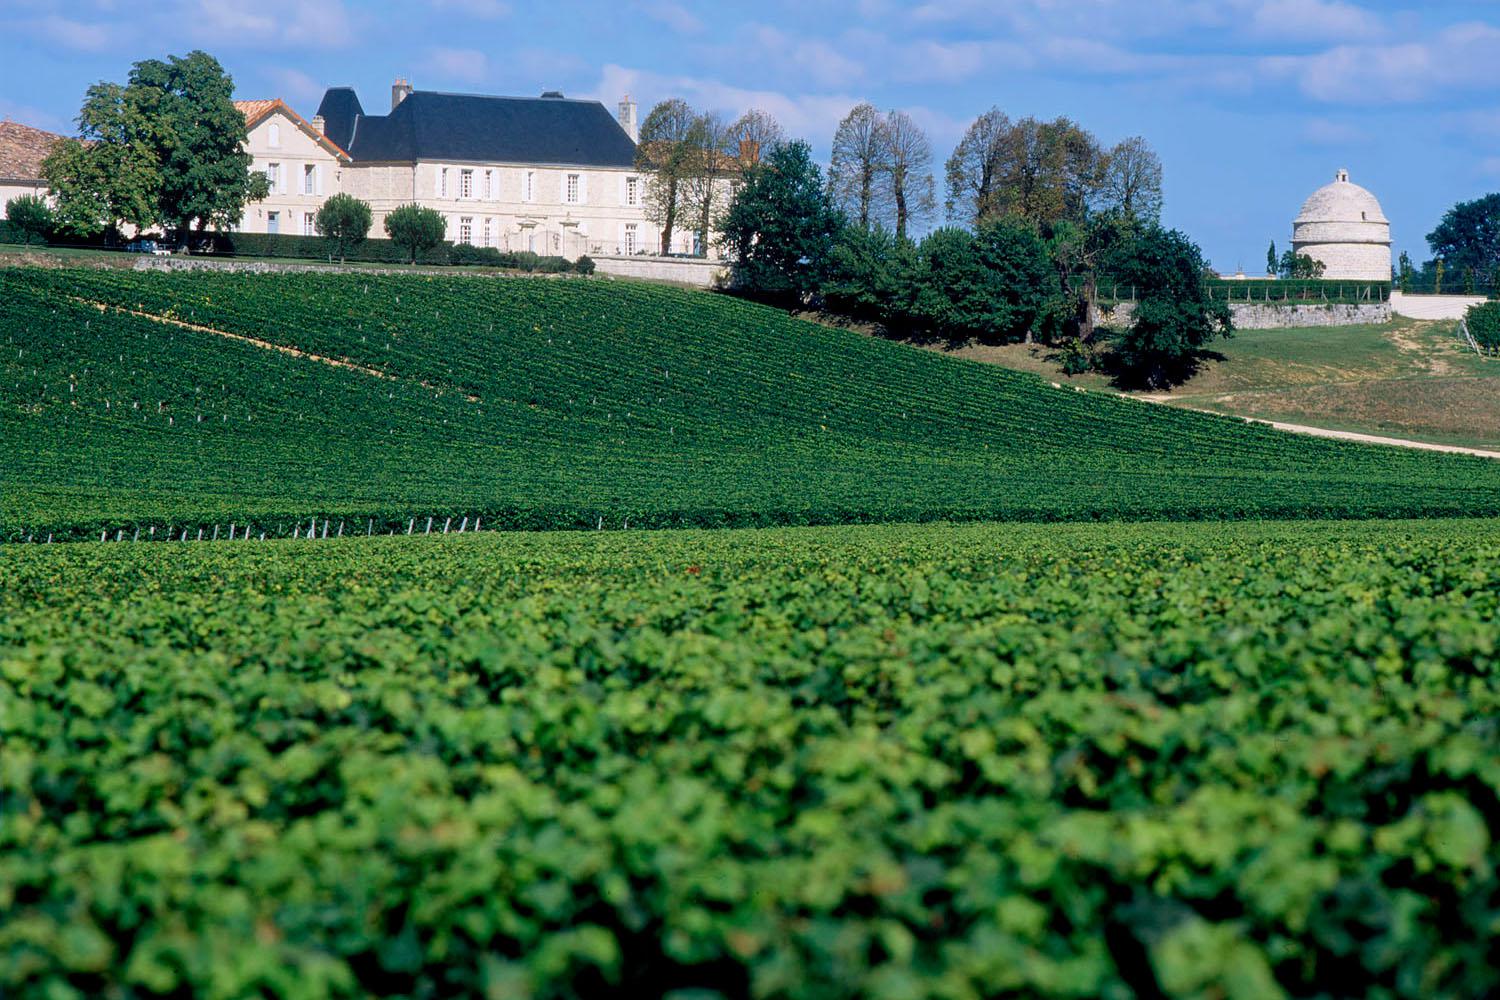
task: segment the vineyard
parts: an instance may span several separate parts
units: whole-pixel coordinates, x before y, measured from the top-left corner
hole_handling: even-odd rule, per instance
[[[1500,514],[1500,463],[1293,437],[1232,419],[1142,405],[814,325],[723,296],[627,282],[321,274],[148,273],[15,268],[0,273],[0,540],[209,537],[226,528],[279,538],[315,522],[365,533],[403,532],[425,522],[536,529],[760,525],[982,519],[1043,520],[1370,517]]]
[[[14,547],[0,563],[0,992],[7,996],[634,996],[811,998],[1485,996],[1500,990],[1493,940],[1500,915],[1500,526],[1463,521],[1373,524],[859,526],[726,532],[502,534],[250,545]]]

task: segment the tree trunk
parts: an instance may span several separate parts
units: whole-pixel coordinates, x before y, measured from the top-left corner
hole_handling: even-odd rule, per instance
[[[668,181],[667,198],[667,203],[663,228],[661,251],[662,256],[669,256],[671,239],[675,225],[678,194],[678,180],[674,177]]]
[[[908,214],[908,209],[904,181],[897,181],[894,185],[894,195],[896,207],[896,234],[898,238],[903,238],[906,233]]]
[[[1083,292],[1081,297],[1078,336],[1081,342],[1087,344],[1092,343],[1095,333],[1094,317],[1097,309],[1097,285],[1095,275],[1091,272],[1086,275]]]

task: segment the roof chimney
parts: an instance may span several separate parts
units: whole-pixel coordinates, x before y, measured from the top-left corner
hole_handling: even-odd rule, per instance
[[[413,89],[411,83],[404,78],[398,77],[395,81],[392,87],[391,108],[393,110],[407,97],[411,94]]]
[[[637,118],[637,106],[627,93],[618,104],[617,118],[621,126],[633,142],[639,142],[639,128]]]
[[[319,115],[315,115],[311,120],[312,127],[320,134],[326,135],[326,122],[323,116]]]

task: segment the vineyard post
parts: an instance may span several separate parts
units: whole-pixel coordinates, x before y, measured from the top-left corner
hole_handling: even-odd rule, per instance
[[[213,533],[212,540],[215,541],[218,539],[219,531],[219,526],[215,523]]]
[[[430,534],[433,519],[430,515],[427,519],[426,527],[424,533],[425,534]]]
[[[464,533],[467,527],[469,518],[465,516],[459,529],[459,533]]]
[[[53,534],[49,532],[47,540],[47,544],[51,544],[53,540]]]
[[[149,527],[148,532],[148,541],[154,539],[154,525]]]
[[[101,529],[101,537],[100,539],[101,543],[106,541],[107,529]]]
[[[123,539],[123,528],[117,530],[117,534],[116,541],[120,543]]]
[[[203,536],[203,528],[200,526],[197,533],[197,540],[202,542]]]
[[[321,533],[321,538],[326,539],[328,536],[329,521],[325,518],[323,525]]]
[[[138,542],[139,534],[139,528],[138,525],[135,529],[133,538],[131,542]]]
[[[480,518],[476,517],[474,529],[477,533],[480,529]]]
[[[373,518],[370,518],[367,527],[367,537],[372,535],[373,531]]]
[[[235,523],[231,522],[229,526],[229,539],[230,541],[234,540],[235,532]]]
[[[447,534],[449,530],[451,523],[451,515],[445,521],[442,533]]]
[[[408,528],[406,533],[409,537],[412,533],[414,525],[414,518],[409,520]]]
[[[341,538],[344,532],[345,523],[342,519],[336,536]]]

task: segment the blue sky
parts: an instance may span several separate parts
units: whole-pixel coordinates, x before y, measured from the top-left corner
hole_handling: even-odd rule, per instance
[[[1377,194],[1391,219],[1397,248],[1425,258],[1424,236],[1452,202],[1500,189],[1500,3],[1494,0],[1379,3],[1365,0],[955,0],[898,4],[895,0],[523,2],[519,0],[67,0],[0,0],[0,115],[56,130],[68,129],[85,86],[100,79],[121,80],[135,59],[204,48],[228,66],[242,97],[282,97],[309,116],[326,85],[353,84],[372,112],[387,106],[392,77],[405,74],[421,89],[531,95],[552,88],[613,103],[627,90],[643,105],[673,94],[732,115],[752,105],[769,110],[824,157],[837,120],[859,99],[909,111],[929,130],[940,167],[970,119],[994,104],[1016,117],[1070,115],[1108,142],[1142,134],[1164,159],[1167,223],[1189,232],[1219,269],[1262,269],[1267,240],[1284,244],[1300,201],[1341,167]]]

